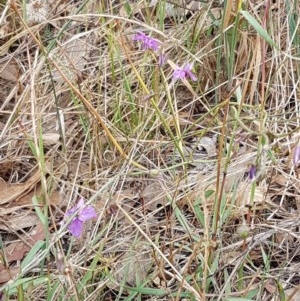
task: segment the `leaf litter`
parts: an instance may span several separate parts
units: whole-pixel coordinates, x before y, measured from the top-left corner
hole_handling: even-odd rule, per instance
[[[197,292],[207,293],[208,300],[219,297],[214,293],[227,291],[225,274],[232,276],[232,293],[243,297],[246,293],[236,284],[241,280],[232,272],[238,263],[244,267],[243,285],[254,291],[266,274],[259,272],[266,267],[265,254],[269,253],[270,265],[268,273],[290,287],[297,286],[297,255],[299,200],[299,167],[292,164],[297,137],[289,134],[297,128],[295,111],[291,106],[288,119],[279,109],[289,104],[268,98],[268,115],[260,135],[267,138],[262,151],[258,152],[260,123],[258,109],[254,104],[259,91],[261,56],[259,49],[261,41],[243,31],[236,67],[246,87],[243,91],[247,104],[239,120],[241,127],[233,144],[232,155],[220,146],[222,121],[226,110],[213,102],[216,52],[214,47],[204,34],[195,48],[206,67],[194,66],[199,83],[178,82],[176,87],[168,86],[177,104],[165,100],[166,90],[156,87],[153,96],[162,95],[158,107],[163,114],[156,118],[151,97],[135,107],[133,102],[140,99],[141,80],[152,86],[142,71],[155,64],[155,54],[142,53],[130,39],[134,31],[141,30],[141,24],[134,19],[128,24],[114,18],[102,22],[92,16],[77,16],[69,28],[59,35],[66,21],[78,7],[78,3],[62,3],[51,3],[46,15],[31,28],[48,42],[47,37],[56,37],[56,44],[49,55],[57,64],[58,69],[50,67],[50,75],[41,51],[25,30],[21,32],[20,41],[25,37],[30,40],[30,49],[13,41],[14,47],[1,49],[10,55],[1,62],[0,71],[1,85],[6,87],[1,93],[0,108],[6,115],[1,117],[0,163],[1,167],[0,229],[3,246],[1,251],[0,282],[6,284],[20,276],[19,263],[39,240],[45,240],[45,231],[34,209],[32,198],[37,195],[54,210],[49,215],[49,233],[53,242],[70,245],[69,233],[61,231],[59,225],[65,212],[74,206],[80,195],[91,201],[101,215],[84,230],[83,241],[75,241],[70,254],[65,257],[69,267],[59,272],[66,275],[70,266],[76,282],[88,278],[88,268],[94,258],[99,257],[100,270],[106,267],[111,278],[104,294],[111,294],[123,287],[137,287],[146,282],[149,287],[194,293],[196,299],[201,300]],[[147,25],[143,30],[153,30],[154,38],[164,37],[163,47],[169,57],[164,77],[170,78],[176,65],[183,65],[181,59],[191,59],[187,50],[176,46],[189,28],[196,28],[191,17],[178,26],[170,26],[165,34]],[[296,96],[290,86],[297,86],[282,68],[272,77],[282,99],[291,99]],[[65,78],[71,80],[79,91],[93,106],[104,121],[115,141],[86,113],[87,109],[66,82]],[[222,201],[220,210],[221,234],[217,242],[212,236],[215,203],[218,199]],[[236,234],[237,225],[250,218],[250,236],[243,241]],[[225,139],[232,139],[236,115],[229,114]],[[262,176],[253,183],[249,181],[248,172],[251,165],[257,166]],[[129,154],[127,162],[117,151],[117,145]],[[204,31],[217,24],[206,17]],[[264,291],[274,295],[274,284],[267,284]],[[146,166],[147,172],[141,172],[132,161]],[[228,94],[225,80],[220,87],[223,96]],[[132,8],[147,11],[147,5],[138,4]],[[94,277],[104,277],[97,268],[93,268]],[[133,65],[142,75],[138,82],[133,69]],[[245,53],[252,56],[253,64],[245,61]],[[42,152],[47,162],[45,169],[41,164]],[[231,22],[232,11],[227,10],[227,22]],[[216,194],[224,181],[221,198]],[[143,118],[142,125],[136,123],[136,116]],[[61,285],[50,275],[51,284]],[[127,18],[127,10],[121,9],[123,18]],[[214,259],[214,264],[208,267],[209,259]],[[92,246],[82,247],[87,240]],[[281,267],[282,275],[276,272],[277,267]],[[230,156],[230,163],[227,170],[226,161]],[[287,82],[287,88],[282,88],[282,82]],[[113,154],[112,159],[107,160],[107,154]],[[35,271],[28,271],[28,275],[35,275]],[[267,72],[274,73],[269,65]],[[176,138],[181,141],[174,147]],[[120,205],[126,213],[119,212]],[[53,275],[58,271],[51,267]],[[76,290],[71,286],[68,293]],[[292,274],[288,280],[285,274]],[[47,289],[41,285],[40,291]],[[252,114],[253,120],[247,119]],[[145,234],[152,243],[145,239]]]

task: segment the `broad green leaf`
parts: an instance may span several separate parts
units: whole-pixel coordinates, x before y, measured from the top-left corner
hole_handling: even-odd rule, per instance
[[[17,287],[21,285],[22,285],[24,290],[26,291],[29,285],[31,285],[34,287],[38,286],[49,281],[49,277],[47,276],[44,276],[36,278],[34,277],[28,277],[14,280],[13,283],[12,281],[8,287],[8,295],[15,294],[17,293]]]
[[[143,294],[159,296],[163,296],[169,293],[168,292],[168,291],[160,289],[149,288],[143,287],[128,287],[128,291],[129,290]]]
[[[45,241],[37,241],[36,243],[24,259],[21,264],[21,268],[23,269],[28,265],[33,262],[36,262],[36,255],[38,252],[39,251],[44,248],[45,244]]]

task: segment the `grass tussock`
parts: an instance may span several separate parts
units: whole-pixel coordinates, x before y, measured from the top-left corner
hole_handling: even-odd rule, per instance
[[[204,301],[299,300],[299,176],[300,146],[299,137],[300,57],[299,22],[300,6],[298,1],[218,1],[181,3],[177,1],[50,1],[32,0],[28,1],[0,1],[0,185],[1,189],[0,202],[0,300],[199,300]]]

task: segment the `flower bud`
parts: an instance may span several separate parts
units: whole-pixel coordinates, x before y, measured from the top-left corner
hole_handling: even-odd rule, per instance
[[[244,224],[243,224],[239,226],[238,226],[236,230],[237,235],[241,238],[244,239],[245,239],[249,236],[250,228],[248,225]]]

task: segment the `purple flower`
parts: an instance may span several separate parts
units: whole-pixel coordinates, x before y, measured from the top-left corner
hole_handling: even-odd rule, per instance
[[[257,170],[256,166],[252,164],[250,167],[248,174],[248,175],[250,181],[254,181],[256,177]]]
[[[96,211],[95,211],[94,207],[90,206],[85,206],[83,197],[81,198],[76,206],[68,211],[67,210],[66,216],[73,216],[76,211],[77,213],[73,218],[71,222],[68,227],[69,230],[74,237],[78,238],[81,236],[83,228],[83,223],[93,218],[97,217]]]
[[[196,81],[197,79],[195,75],[191,72],[191,70],[193,66],[193,64],[186,64],[182,67],[178,67],[174,70],[173,77],[174,80],[182,79],[186,79],[189,78],[193,81]]]
[[[136,34],[133,39],[135,41],[141,41],[142,43],[142,47],[144,50],[149,49],[151,49],[155,51],[158,49],[160,41],[156,39],[152,38],[141,32],[140,32]]]
[[[294,166],[296,166],[297,167],[300,160],[300,144],[296,144],[298,145],[296,146],[294,151],[293,162]]]

